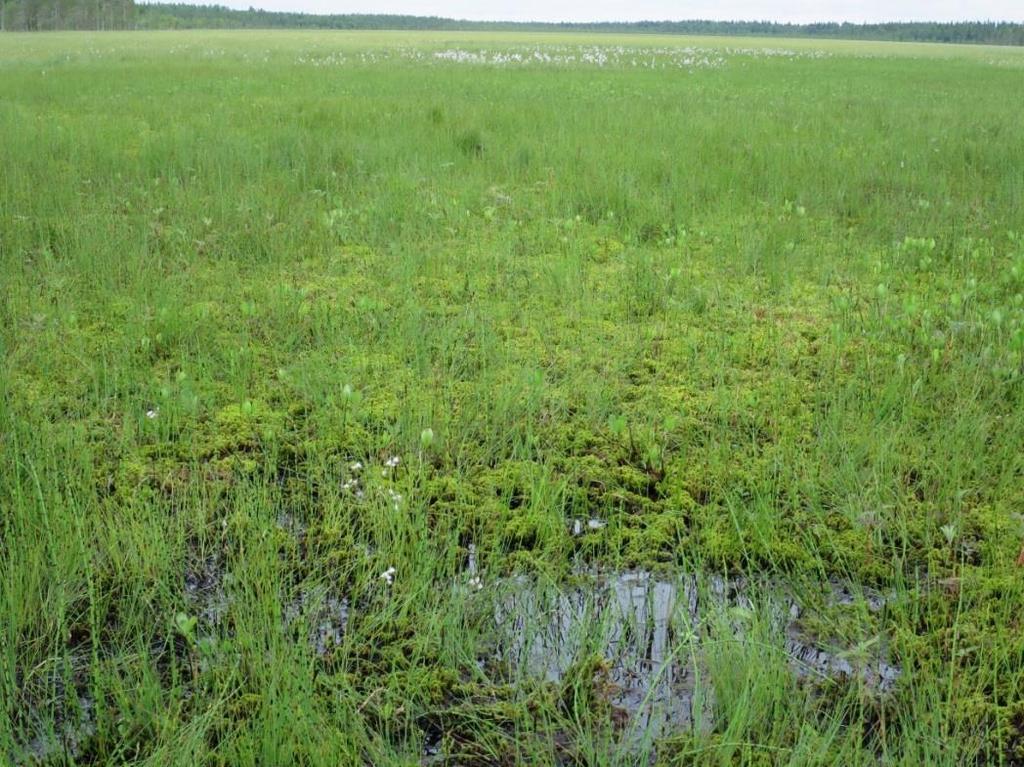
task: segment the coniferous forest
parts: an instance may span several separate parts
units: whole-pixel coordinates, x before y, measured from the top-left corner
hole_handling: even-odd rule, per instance
[[[238,10],[216,5],[194,5],[179,3],[150,3],[136,5],[133,0],[0,0],[0,30],[13,31],[139,29],[216,29],[239,28],[266,29],[277,28],[395,30],[566,31],[700,35],[758,36],[1011,45],[1024,45],[1024,24],[984,21],[947,23],[921,22],[865,24],[839,23],[792,24],[757,21],[707,21],[571,22],[557,23],[535,22],[472,21],[438,17],[377,14],[338,14],[328,15],[267,11],[254,8]]]
[[[0,30],[11,31],[87,30],[135,29],[139,18],[133,0],[0,0]]]

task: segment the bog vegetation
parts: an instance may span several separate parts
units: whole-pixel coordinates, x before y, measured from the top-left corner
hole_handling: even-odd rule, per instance
[[[512,765],[907,765],[1024,765],[1024,203],[1024,55],[1015,49],[653,37],[455,33],[182,33],[6,35],[0,43],[0,760],[19,765]]]

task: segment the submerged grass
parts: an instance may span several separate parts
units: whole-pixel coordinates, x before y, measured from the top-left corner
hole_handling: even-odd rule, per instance
[[[913,46],[548,36],[156,33],[150,34],[0,36],[0,616],[0,753],[13,763],[266,765],[409,764],[1024,764],[1024,573],[1016,562],[1024,536],[1024,223],[1019,52]],[[658,651],[682,665],[654,664],[653,649],[630,643],[640,674],[685,673],[697,716],[665,731],[648,728],[624,702],[622,668],[607,651],[608,632],[645,638],[649,618],[588,611],[557,674],[540,673],[509,650],[503,600],[529,583],[515,620],[523,638],[551,627],[550,588],[599,601],[600,581],[624,572],[700,582],[746,583],[743,598],[684,622],[666,613]],[[777,608],[779,590],[800,597],[799,640],[857,663],[883,659],[900,673],[884,690],[858,674],[803,672]]]

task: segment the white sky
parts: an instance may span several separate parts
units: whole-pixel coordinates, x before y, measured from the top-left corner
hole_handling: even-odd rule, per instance
[[[440,16],[464,19],[506,20],[572,21],[695,19],[740,20],[768,20],[788,22],[843,21],[861,22],[922,20],[937,21],[968,20],[1000,20],[1024,22],[1024,0],[817,0],[698,0],[694,2],[665,0],[452,0],[191,0],[203,4],[220,4],[236,8],[259,7],[267,10],[296,11],[315,13],[385,13]]]

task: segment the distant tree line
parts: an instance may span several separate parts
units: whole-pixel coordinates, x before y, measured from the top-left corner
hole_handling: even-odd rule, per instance
[[[133,29],[136,25],[136,8],[133,0],[0,0],[0,31],[90,30]]]
[[[235,10],[222,6],[207,6],[176,3],[150,3],[135,5],[133,0],[0,0],[0,29],[15,30],[78,29],[184,29],[267,28],[378,30],[419,30],[572,31],[649,34],[830,38],[835,39],[1024,45],[1024,24],[1004,22],[900,22],[873,24],[834,23],[797,24],[765,22],[676,21],[604,22],[587,23],[505,22],[488,22],[402,15],[352,14],[325,15],[266,11],[257,9]]]
[[[1024,24],[1004,22],[910,23],[856,24],[847,23],[788,24],[768,22],[664,21],[574,23],[518,22],[487,22],[401,15],[362,15],[358,14],[326,15],[266,11],[253,8],[243,11],[218,6],[155,3],[138,5],[138,28],[287,28],[431,30],[568,31],[666,34],[675,35],[717,35],[795,37],[1015,45],[1024,45]]]

